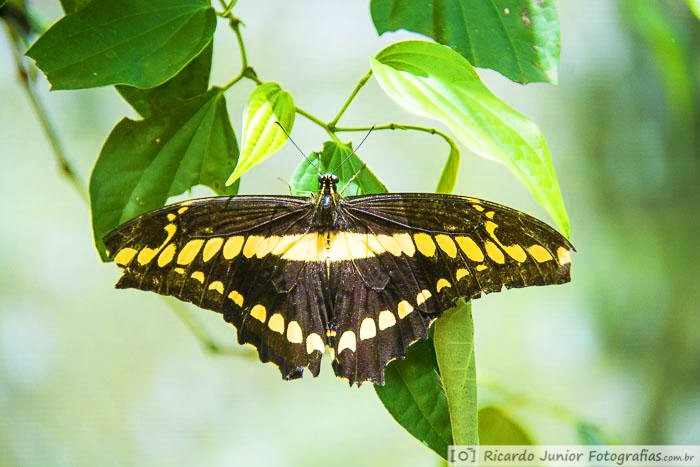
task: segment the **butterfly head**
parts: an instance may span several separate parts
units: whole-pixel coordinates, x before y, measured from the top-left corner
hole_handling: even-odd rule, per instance
[[[319,184],[319,190],[322,195],[332,195],[336,193],[337,189],[337,184],[340,178],[336,175],[331,173],[326,173],[324,174],[319,174],[318,178]]]

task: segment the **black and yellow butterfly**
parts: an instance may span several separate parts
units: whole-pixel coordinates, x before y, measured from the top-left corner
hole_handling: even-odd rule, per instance
[[[105,243],[116,264],[125,270],[116,288],[136,288],[172,296],[218,312],[238,330],[238,342],[254,344],[262,361],[276,363],[285,379],[300,378],[305,367],[316,377],[325,348],[329,348],[335,374],[354,383],[384,383],[384,366],[393,359],[403,357],[409,345],[428,336],[429,325],[460,296],[471,299],[506,288],[569,282],[572,244],[545,223],[523,213],[485,200],[451,195],[411,193],[341,197],[336,190],[337,176],[329,174],[319,176],[320,194],[309,197],[285,196],[241,196],[204,198],[177,203],[137,217],[106,236]]]

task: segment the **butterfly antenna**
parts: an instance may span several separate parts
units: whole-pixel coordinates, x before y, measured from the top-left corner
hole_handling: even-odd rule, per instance
[[[361,147],[375,128],[375,126],[373,125],[355,149],[338,164],[335,168],[336,169],[340,168],[348,159],[354,155],[357,155],[357,152]],[[339,194],[342,194],[347,189],[351,182],[355,180],[366,166],[366,163],[363,163],[362,165],[345,184],[340,191]]]
[[[350,154],[340,161],[340,163],[335,166],[331,172],[332,174],[336,170],[340,168],[348,159],[354,155],[357,155],[357,152],[361,147],[373,130],[374,130],[375,126],[373,125],[355,149]]]
[[[315,163],[316,161],[308,156],[302,151],[279,121],[274,121],[281,129],[289,140],[304,158],[307,161],[316,168],[318,174],[320,174],[320,170],[318,164]]]

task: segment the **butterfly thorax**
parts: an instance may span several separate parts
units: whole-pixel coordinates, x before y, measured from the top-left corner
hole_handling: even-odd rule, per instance
[[[333,174],[321,174],[318,179],[319,183],[319,194],[317,200],[317,207],[314,218],[313,225],[321,231],[333,230],[336,228],[337,214],[337,202],[340,197],[337,188],[338,177]]]

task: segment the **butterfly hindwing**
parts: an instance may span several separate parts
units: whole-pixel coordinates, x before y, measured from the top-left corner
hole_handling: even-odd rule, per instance
[[[313,340],[308,353],[304,337],[314,333],[322,337],[325,328],[319,317],[324,315],[318,311],[324,307],[319,265],[312,263],[284,261],[275,251],[292,246],[294,241],[308,229],[313,207],[306,198],[286,197],[217,197],[175,204],[139,217],[121,226],[105,238],[105,242],[116,263],[125,269],[117,288],[136,288],[174,297],[223,314],[225,320],[237,328],[239,342],[255,345],[262,361],[276,363],[285,379],[300,377],[304,367],[309,367],[314,374],[318,374],[323,347]]]

